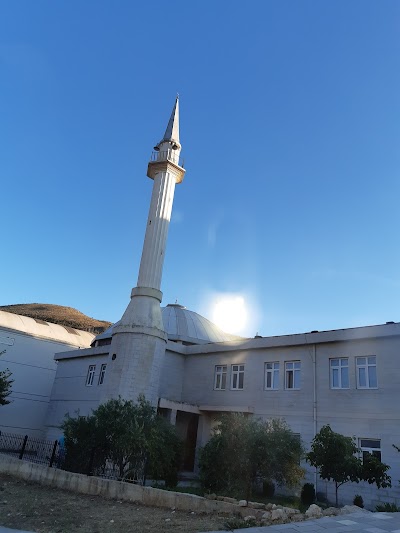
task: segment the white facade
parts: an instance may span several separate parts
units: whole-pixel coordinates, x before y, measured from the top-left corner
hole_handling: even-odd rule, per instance
[[[0,431],[11,433],[21,433],[36,436],[42,435],[51,391],[53,385],[57,367],[53,353],[64,350],[88,347],[94,338],[93,334],[86,332],[11,313],[0,311],[0,371],[7,369],[11,371],[13,380],[12,393],[8,398],[11,403],[5,406],[0,407]]]

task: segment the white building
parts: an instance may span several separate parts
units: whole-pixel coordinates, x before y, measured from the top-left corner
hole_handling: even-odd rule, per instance
[[[220,413],[236,411],[263,418],[283,417],[308,446],[316,432],[328,422],[334,431],[357,438],[360,448],[374,453],[391,466],[393,488],[377,490],[375,486],[348,484],[340,489],[340,500],[349,503],[358,492],[369,506],[377,500],[400,502],[400,495],[396,481],[400,479],[399,456],[391,444],[400,444],[399,382],[400,324],[390,323],[377,326],[272,337],[245,339],[225,334],[204,318],[176,304],[161,308],[161,275],[175,186],[182,182],[185,171],[180,164],[179,119],[179,103],[177,99],[164,137],[157,146],[148,167],[148,176],[154,180],[152,196],[137,286],[132,290],[130,302],[121,320],[93,340],[90,348],[64,351],[56,354],[57,368],[46,425],[47,434],[53,438],[59,436],[61,423],[66,413],[86,415],[106,399],[121,396],[135,401],[141,392],[175,425],[186,442],[184,464],[186,471],[195,468],[196,450],[208,440],[212,426]],[[317,479],[317,491],[326,493],[333,500],[333,486]],[[313,471],[309,468],[306,480],[316,482]]]
[[[63,350],[71,350],[88,347],[94,338],[94,334],[72,328],[50,323],[45,321],[2,311],[0,311],[0,371],[7,369],[11,370],[13,382],[11,394],[8,398],[11,403],[0,408],[0,431],[11,433],[21,433],[33,436],[42,436],[47,409],[57,367],[54,357],[54,353]]]

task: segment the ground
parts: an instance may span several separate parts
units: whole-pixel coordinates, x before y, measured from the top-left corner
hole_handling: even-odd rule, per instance
[[[6,476],[0,474],[0,525],[12,528],[31,530],[39,533],[109,533],[113,531],[117,533],[149,533],[180,532],[191,533],[221,529],[226,518],[212,515],[193,514],[189,513],[149,507],[138,504],[105,499],[101,497],[84,495],[47,487]]]

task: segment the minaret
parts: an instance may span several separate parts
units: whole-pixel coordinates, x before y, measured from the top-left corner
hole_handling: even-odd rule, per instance
[[[179,161],[181,146],[179,140],[179,100],[177,96],[166,131],[162,139],[155,147],[148,166],[147,176],[154,180],[151,200],[139,271],[137,286],[132,289],[130,302],[118,325],[114,328],[110,353],[107,367],[103,401],[120,396],[126,399],[136,400],[139,394],[144,394],[146,398],[155,405],[158,398],[159,379],[164,357],[167,338],[163,325],[160,305],[162,298],[161,285],[162,271],[176,183],[180,183],[183,179],[185,172]]]

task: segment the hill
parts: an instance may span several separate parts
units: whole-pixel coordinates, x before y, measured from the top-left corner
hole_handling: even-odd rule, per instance
[[[30,303],[32,304],[19,304],[0,306],[1,311],[22,315],[37,319],[94,333],[100,333],[109,327],[112,323],[105,321],[97,320],[87,316],[74,308],[51,304]]]

